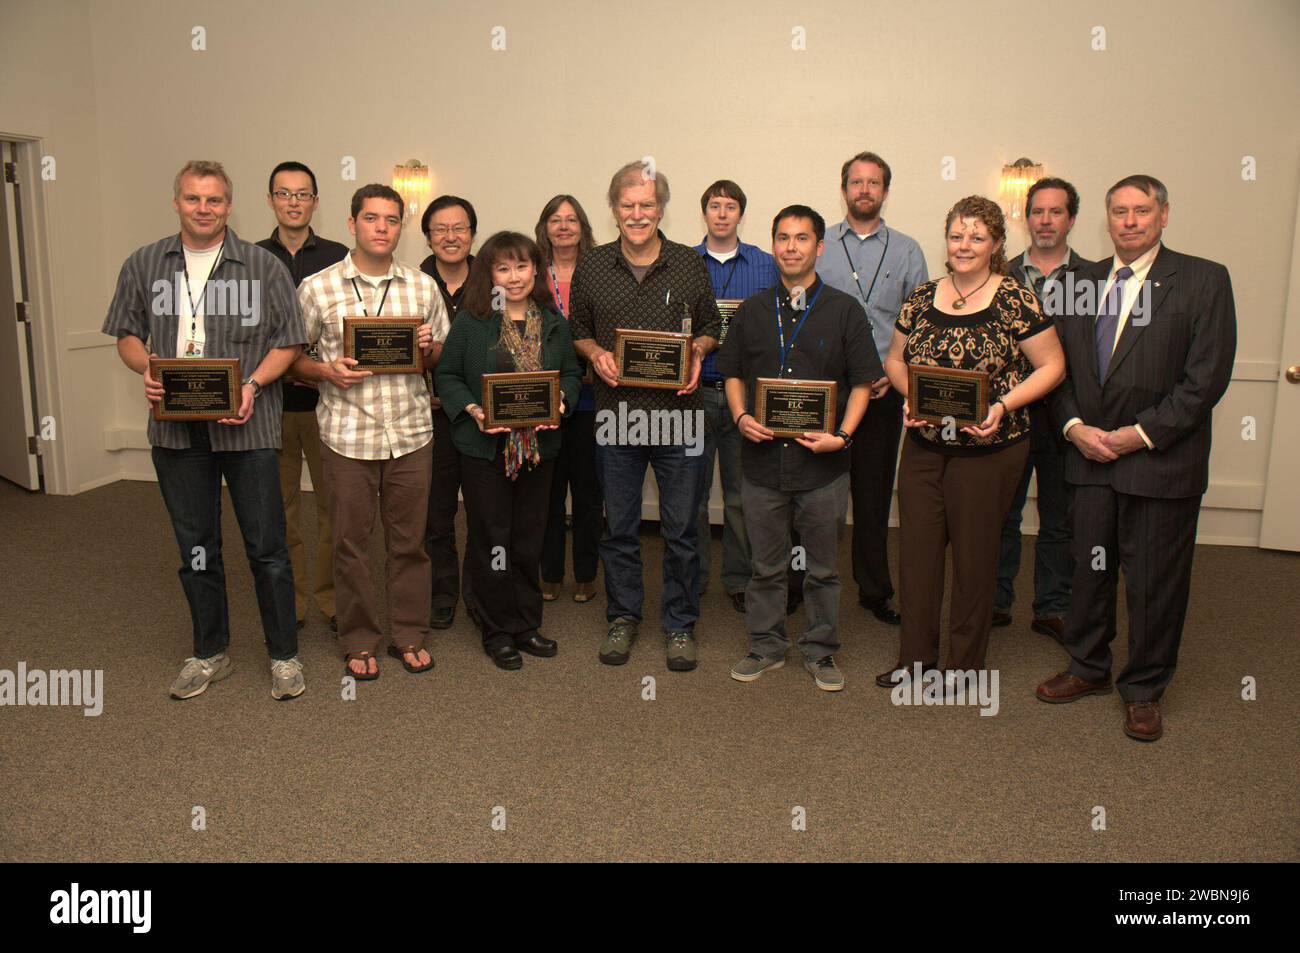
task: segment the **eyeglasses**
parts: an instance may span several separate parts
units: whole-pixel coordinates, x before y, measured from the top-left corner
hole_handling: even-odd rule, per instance
[[[284,189],[280,189],[272,192],[273,197],[282,202],[287,202],[291,199],[296,199],[301,203],[305,203],[309,200],[315,197],[315,193],[304,190],[293,192]]]
[[[432,226],[429,230],[429,235],[433,238],[441,238],[445,237],[449,234],[453,234],[457,237],[463,237],[471,233],[470,226],[461,224],[454,226],[438,225]]]

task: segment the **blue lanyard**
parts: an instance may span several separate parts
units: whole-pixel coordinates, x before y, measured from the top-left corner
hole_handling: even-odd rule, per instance
[[[567,318],[559,286],[557,274],[552,263],[549,267],[549,271],[554,293],[555,302],[563,317]]]
[[[824,285],[824,282],[816,291],[795,328],[790,340],[790,351],[794,348],[796,340],[809,315],[810,315]],[[780,345],[781,365],[783,370],[785,366],[787,352],[781,316],[781,309],[779,292],[775,296],[776,314],[776,319]]]

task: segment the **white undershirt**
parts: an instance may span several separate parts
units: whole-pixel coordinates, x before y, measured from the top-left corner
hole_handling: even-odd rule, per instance
[[[727,252],[718,252],[711,249],[707,249],[707,254],[721,264],[726,262],[735,257],[738,252],[738,246]]]
[[[208,249],[196,250],[183,246],[188,280],[188,290],[185,284],[185,277],[181,276],[179,293],[180,303],[176,352],[178,357],[204,357],[206,347],[206,333],[204,317],[204,289],[222,247],[220,243]],[[191,312],[191,297],[196,309]]]

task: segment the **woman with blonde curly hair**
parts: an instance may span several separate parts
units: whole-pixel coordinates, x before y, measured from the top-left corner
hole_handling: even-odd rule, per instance
[[[906,433],[899,468],[901,642],[898,665],[876,678],[881,687],[892,687],[914,674],[916,664],[925,672],[938,666],[946,548],[951,545],[954,566],[945,672],[972,671],[983,669],[991,624],[1002,526],[1025,466],[1030,428],[1027,407],[1052,391],[1065,377],[1065,358],[1051,319],[1043,314],[1035,294],[1006,275],[1005,221],[997,204],[978,195],[957,201],[946,217],[947,275],[917,287],[902,306],[885,368],[892,384],[903,396]],[[954,368],[988,373],[987,419],[975,426],[934,425],[910,416],[908,365]]]

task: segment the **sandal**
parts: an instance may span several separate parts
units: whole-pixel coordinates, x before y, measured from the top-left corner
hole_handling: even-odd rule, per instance
[[[433,669],[435,664],[431,654],[427,665],[413,665],[406,661],[405,654],[418,655],[422,648],[421,646],[410,645],[401,647],[390,644],[387,650],[388,655],[400,661],[407,672],[413,674],[425,672]]]
[[[355,653],[349,653],[345,655],[345,670],[344,675],[353,677],[356,681],[374,680],[378,679],[380,674],[378,670],[373,673],[369,673],[369,660],[375,657],[373,653],[364,651]],[[354,660],[364,662],[366,671],[358,673],[351,669],[349,662]]]

